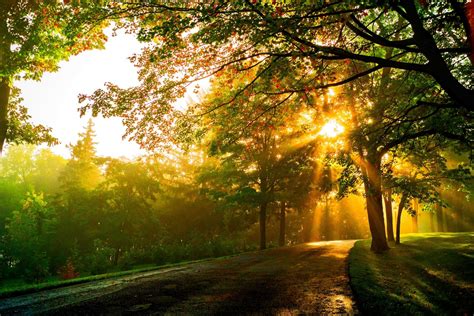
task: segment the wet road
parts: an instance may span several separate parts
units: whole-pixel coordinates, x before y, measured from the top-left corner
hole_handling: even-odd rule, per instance
[[[167,269],[159,270],[41,292],[0,301],[0,315],[16,314],[97,315],[127,315],[131,314],[144,315],[204,315],[213,314],[292,315],[310,314],[314,315],[337,314],[358,314],[349,285],[347,256],[355,241],[334,241],[328,242],[311,243],[259,252],[248,253],[233,257],[190,264]]]

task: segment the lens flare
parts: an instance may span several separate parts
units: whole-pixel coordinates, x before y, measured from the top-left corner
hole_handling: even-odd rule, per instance
[[[322,127],[318,134],[318,135],[330,138],[333,138],[339,135],[344,132],[344,127],[337,122],[336,120],[332,119],[331,119]]]

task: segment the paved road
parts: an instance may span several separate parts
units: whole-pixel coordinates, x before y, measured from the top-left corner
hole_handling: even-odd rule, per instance
[[[229,258],[190,264],[168,269],[160,270],[40,292],[35,294],[16,297],[0,301],[0,315],[18,314],[93,315],[126,315],[130,314],[145,315],[166,315],[249,314],[255,315],[346,314],[357,314],[349,284],[347,261],[348,252],[355,241],[334,241],[328,242],[310,243],[296,246],[245,254]]]

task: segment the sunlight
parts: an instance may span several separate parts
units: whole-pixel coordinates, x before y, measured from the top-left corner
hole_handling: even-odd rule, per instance
[[[318,134],[319,135],[330,138],[333,138],[339,135],[344,132],[344,127],[335,120],[331,119],[324,125]]]

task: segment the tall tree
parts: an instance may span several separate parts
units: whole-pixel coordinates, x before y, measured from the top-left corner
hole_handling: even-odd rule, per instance
[[[281,96],[284,101],[277,106],[289,105],[294,96],[307,97],[321,89],[348,84],[360,79],[370,80],[369,75],[384,73],[389,68],[397,69],[397,78],[417,78],[433,88],[406,103],[405,114],[397,105],[397,115],[392,118],[397,122],[397,116],[417,113],[418,128],[410,133],[407,119],[402,133],[389,124],[388,131],[395,131],[378,143],[376,133],[371,136],[374,141],[365,144],[360,150],[360,167],[365,186],[370,227],[373,237],[372,249],[379,252],[388,249],[383,220],[381,181],[381,158],[385,152],[410,139],[437,134],[472,145],[472,133],[468,133],[469,128],[445,130],[439,119],[429,126],[421,117],[441,111],[444,118],[453,117],[460,125],[472,128],[469,118],[472,114],[473,85],[472,66],[468,60],[470,31],[461,3],[454,1],[433,2],[428,5],[412,1],[367,1],[357,4],[352,1],[320,2],[303,6],[299,4],[272,5],[263,1],[220,2],[205,4],[187,4],[172,6],[157,4],[132,4],[106,10],[107,16],[130,17],[128,25],[138,31],[138,39],[153,42],[138,56],[133,59],[139,68],[141,85],[127,89],[122,89],[112,84],[88,97],[81,95],[81,101],[88,99],[88,103],[81,110],[112,116],[122,116],[127,127],[127,135],[152,149],[173,135],[174,120],[183,114],[171,105],[186,92],[186,87],[203,78],[216,75],[223,69],[232,69],[236,73],[246,73],[250,76],[247,84],[231,86],[232,95],[208,111],[237,104],[239,97],[253,90],[258,95]],[[269,75],[280,79],[278,84],[259,86]],[[345,63],[352,71],[340,72],[340,66]],[[293,77],[297,74],[297,79],[281,83],[281,78]],[[382,117],[373,110],[373,121]],[[157,129],[160,133],[148,133]]]
[[[76,144],[70,145],[71,153],[71,158],[68,162],[61,176],[61,181],[65,189],[81,189],[90,190],[96,187],[101,180],[101,173],[99,168],[97,159],[94,139],[95,133],[93,129],[94,125],[91,118],[88,122],[84,132],[79,134],[79,139]]]

